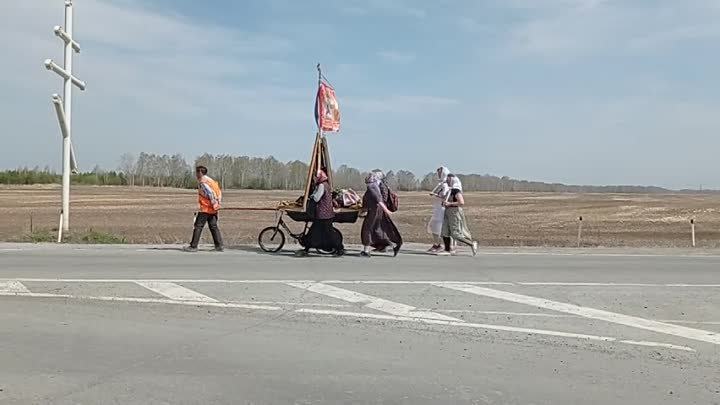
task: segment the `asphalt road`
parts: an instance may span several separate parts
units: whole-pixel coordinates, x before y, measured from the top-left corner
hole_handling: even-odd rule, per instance
[[[0,244],[0,404],[618,404],[720,404],[720,257],[711,252],[592,250],[485,250],[477,257],[431,257],[415,251],[397,257],[295,258],[288,254],[266,255],[249,248],[217,253],[184,254],[175,247],[147,247],[37,246]]]

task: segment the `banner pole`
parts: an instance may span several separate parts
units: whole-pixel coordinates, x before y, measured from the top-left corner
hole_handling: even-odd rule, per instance
[[[318,90],[319,90],[322,84],[322,70],[321,65],[319,62],[316,67],[318,72]],[[320,124],[320,120],[319,119],[317,123],[318,125],[318,131],[320,138],[324,138],[324,132],[323,134],[322,128]]]

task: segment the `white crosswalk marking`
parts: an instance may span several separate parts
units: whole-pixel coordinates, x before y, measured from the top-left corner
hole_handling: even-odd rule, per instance
[[[514,322],[520,317],[556,318],[569,326],[581,318],[595,319],[646,330],[720,345],[720,334],[671,324],[719,324],[711,320],[696,320],[656,321],[495,289],[485,286],[505,284],[516,286],[521,283],[434,281],[372,281],[268,280],[230,280],[208,279],[189,280],[155,279],[40,279],[8,278],[0,280],[0,299],[17,300],[22,301],[32,299],[64,300],[93,301],[145,304],[161,304],[260,311],[282,311],[289,313],[378,320],[383,328],[393,328],[393,324],[386,321],[442,326],[441,333],[449,327],[461,329],[477,329],[608,342],[638,346],[662,348],[693,352],[694,348],[643,339],[643,335],[617,337],[601,335],[602,325],[594,325],[586,331],[592,333],[554,331],[529,327],[476,323],[473,317],[489,315],[491,320],[497,315],[515,317]],[[381,295],[390,298],[399,293],[427,304],[427,290],[421,287],[431,285],[554,311],[561,313],[503,311],[503,305],[484,308],[486,302],[476,303],[471,296],[465,297],[468,302],[459,301],[461,308],[429,308],[419,303],[418,307],[354,291],[364,284],[377,284]],[[212,284],[223,285],[223,298],[213,298],[185,286],[203,285],[213,289]],[[300,295],[297,300],[288,299],[287,286],[309,293]],[[420,286],[414,293],[395,289],[396,285]],[[146,292],[140,297],[136,288],[129,283],[159,295],[150,298]],[[325,297],[324,302],[312,302],[314,293],[316,298]],[[466,316],[458,314],[469,314],[468,320],[453,318]],[[329,297],[340,302],[330,302]],[[115,284],[111,289],[106,284]],[[663,288],[667,285],[652,285]],[[543,286],[532,286],[537,289]]]
[[[219,302],[212,298],[174,283],[168,282],[153,282],[136,281],[137,284],[147,289],[157,293],[173,300],[181,301],[204,302]]]
[[[0,281],[0,293],[5,294],[26,294],[31,293],[21,282],[13,280],[8,281]]]
[[[320,283],[307,282],[305,283],[288,283],[288,285],[352,303],[363,304],[367,308],[374,309],[391,315],[416,318],[463,322],[462,320],[433,312],[419,310],[415,307],[360,293],[329,285]]]
[[[466,284],[436,283],[437,286],[481,296],[493,298],[518,303],[575,315],[586,318],[599,320],[660,333],[713,344],[720,345],[720,334],[708,331],[680,326],[632,316],[551,300]]]

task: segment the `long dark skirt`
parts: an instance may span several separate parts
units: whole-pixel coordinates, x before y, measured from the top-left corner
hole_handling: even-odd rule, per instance
[[[402,245],[403,241],[398,229],[390,217],[379,207],[377,209],[368,211],[367,215],[363,222],[361,233],[361,238],[363,246],[370,246],[376,249],[381,250],[393,245],[399,246]]]
[[[326,220],[315,220],[308,232],[303,241],[303,247],[307,250],[314,248],[320,249],[328,251],[335,250],[341,251],[344,250],[342,235],[333,228],[333,219],[328,219]]]

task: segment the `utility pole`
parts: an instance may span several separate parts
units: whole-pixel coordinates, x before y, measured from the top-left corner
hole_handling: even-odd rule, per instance
[[[64,64],[62,68],[49,59],[45,60],[46,69],[53,71],[64,79],[63,97],[53,93],[52,99],[56,112],[60,127],[63,140],[62,177],[62,209],[60,215],[60,223],[58,241],[62,241],[62,233],[69,231],[70,201],[70,173],[77,173],[77,165],[71,139],[72,131],[72,90],[74,85],[84,91],[87,85],[73,75],[73,53],[80,53],[80,46],[73,38],[73,5],[72,0],[65,0],[65,27],[54,26],[54,34],[64,42]]]

